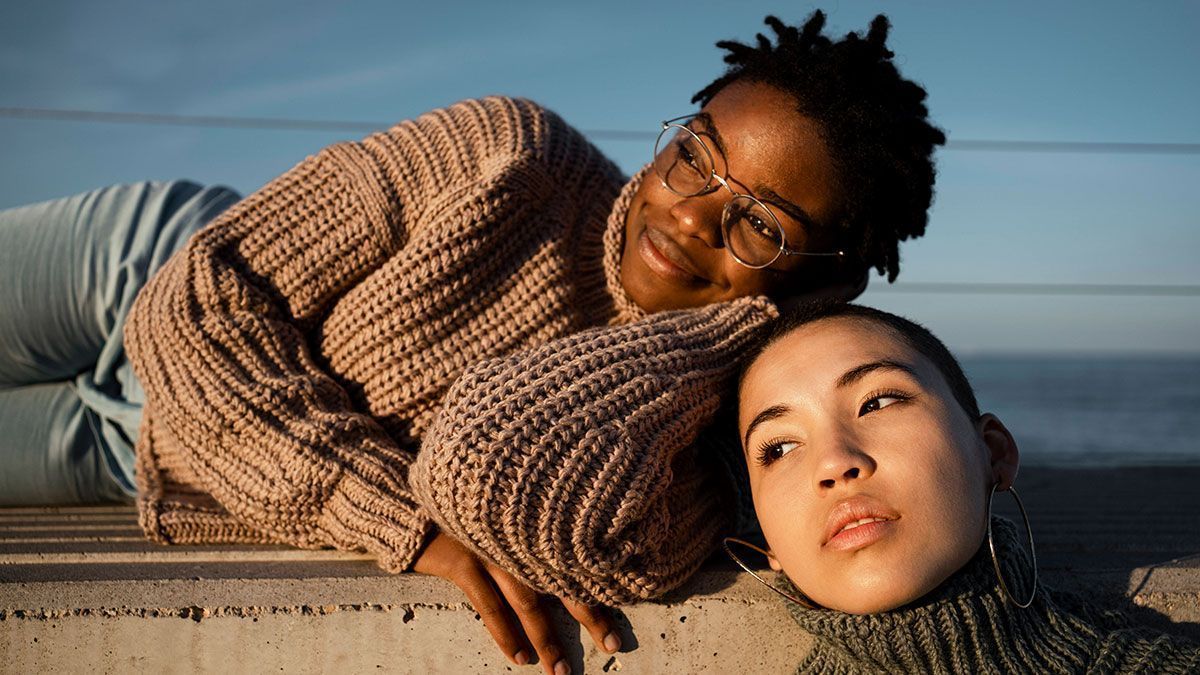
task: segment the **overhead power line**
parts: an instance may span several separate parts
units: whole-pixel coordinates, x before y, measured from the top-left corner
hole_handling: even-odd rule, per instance
[[[1163,285],[1159,284],[1092,284],[1070,283],[984,283],[962,282],[902,282],[892,285],[870,286],[871,292],[934,294],[1011,295],[1076,295],[1099,296],[1165,297],[1200,297],[1200,284]]]
[[[188,115],[144,113],[130,113],[56,109],[0,107],[0,117],[57,121],[103,122],[112,123],[168,125],[173,126],[248,129],[369,132],[385,128],[390,125],[371,122],[331,121],[272,118]]]
[[[37,120],[161,125],[216,128],[367,133],[389,127],[392,123],[336,120],[313,120],[278,118],[109,112],[80,110],[10,107],[0,107],[0,117]],[[950,139],[946,149],[964,151],[1129,154],[1188,155],[1200,154],[1200,143],[1171,143],[1013,140],[983,139]],[[591,129],[582,131],[594,140],[652,142],[658,132],[603,129]]]
[[[947,149],[969,151],[1035,152],[1048,153],[1142,154],[1175,155],[1189,155],[1200,154],[1200,143],[1162,143],[1128,142],[1060,141],[990,140],[982,139],[950,139],[947,144]]]

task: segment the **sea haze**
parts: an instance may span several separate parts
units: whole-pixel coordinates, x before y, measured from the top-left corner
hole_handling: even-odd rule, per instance
[[[1017,440],[1024,465],[1119,466],[1177,464],[1200,465],[1200,356],[1138,357],[1122,356],[1084,357],[975,355],[960,359],[975,388],[982,411],[997,413]]]

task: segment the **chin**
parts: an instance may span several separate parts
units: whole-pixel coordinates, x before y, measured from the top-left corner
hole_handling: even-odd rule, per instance
[[[874,593],[859,594],[855,593],[849,594],[849,597],[838,598],[839,602],[826,605],[828,608],[850,614],[863,615],[880,613],[895,609],[909,603],[918,598],[920,594],[914,595],[901,591],[899,592],[878,594]]]
[[[928,593],[936,584],[926,588],[924,583],[914,584],[912,577],[904,576],[898,578],[890,574],[873,575],[865,572],[855,578],[828,582],[821,584],[827,592],[812,594],[811,598],[827,609],[855,615],[875,614],[889,611],[910,603]]]

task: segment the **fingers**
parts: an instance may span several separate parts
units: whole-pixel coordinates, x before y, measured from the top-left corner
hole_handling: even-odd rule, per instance
[[[587,630],[596,646],[603,651],[610,654],[617,652],[621,646],[620,638],[612,628],[605,608],[599,606],[591,607],[567,598],[561,598],[561,602],[571,615]]]
[[[507,657],[516,665],[527,665],[531,660],[531,656],[521,635],[521,630],[514,622],[508,611],[507,605],[497,592],[488,573],[478,564],[466,565],[450,579],[464,592],[495,642]]]
[[[477,558],[457,541],[443,533],[438,533],[428,543],[414,564],[414,571],[439,576],[452,582],[463,591],[496,643],[506,656],[516,665],[525,665],[532,660],[532,655],[524,640],[520,629],[514,622],[508,611],[506,602],[499,596],[490,576]]]
[[[534,653],[547,675],[568,675],[571,669],[557,636],[550,616],[537,593],[501,568],[484,562],[451,537],[438,533],[427,544],[414,564],[414,571],[438,576],[450,580],[464,592],[495,642],[515,665],[525,665],[533,661]],[[568,599],[562,602],[568,611],[587,630],[597,647],[611,654],[620,648],[620,639],[612,629],[605,610],[600,607],[591,607]]]
[[[540,664],[547,675],[569,675],[570,666],[558,641],[556,633],[538,594],[499,567],[487,565],[488,572],[520,622],[531,645],[538,655]]]

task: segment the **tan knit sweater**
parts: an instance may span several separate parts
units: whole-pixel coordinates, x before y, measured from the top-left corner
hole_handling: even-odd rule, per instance
[[[429,431],[413,472],[414,488],[441,528],[540,590],[594,602],[617,604],[659,595],[684,581],[737,521],[739,503],[731,492],[728,451],[742,464],[736,432],[718,435],[719,427],[706,427],[718,410],[743,350],[776,310],[766,299],[749,298],[693,310],[657,314],[624,326],[591,329],[507,358],[483,362],[469,368],[450,390],[444,410]]]
[[[709,417],[744,336],[775,313],[769,303],[755,299],[646,319],[624,294],[617,277],[624,218],[642,173],[624,187],[617,168],[559,117],[529,101],[496,97],[456,104],[357,142],[329,146],[242,201],[197,234],[142,290],[126,325],[126,350],[148,395],[138,449],[139,511],[146,535],[163,543],[263,542],[369,551],[391,572],[409,568],[436,518],[445,529],[540,588],[591,600],[624,601],[662,592],[695,567],[712,544],[714,525],[729,521],[695,491],[712,489],[689,461],[677,477],[671,465]],[[472,390],[501,369],[522,363],[504,358],[596,326],[563,358],[594,400],[585,405],[561,397],[560,382]],[[450,447],[499,417],[488,405],[522,417],[526,434],[512,443]],[[566,415],[587,447],[567,449],[538,431],[558,432]],[[411,475],[417,451],[439,412],[437,442],[423,452],[420,476]],[[512,505],[497,494],[537,495],[520,503],[520,514],[494,511]],[[474,363],[473,379],[447,398],[449,386]],[[496,474],[461,467],[464,460],[486,463]],[[512,525],[507,540],[479,535]],[[409,485],[419,477],[424,507]],[[642,366],[659,374],[635,377]]]

